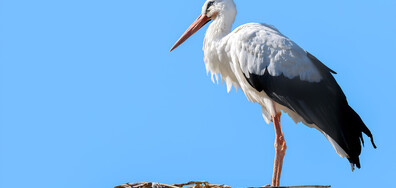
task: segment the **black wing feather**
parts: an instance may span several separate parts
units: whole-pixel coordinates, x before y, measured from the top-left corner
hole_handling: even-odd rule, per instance
[[[316,83],[301,80],[297,77],[290,79],[282,75],[278,76],[271,76],[266,68],[264,75],[249,74],[249,78],[245,76],[249,83],[253,87],[258,91],[264,91],[271,99],[280,104],[287,107],[297,113],[304,119],[306,123],[316,125],[338,143],[341,148],[348,154],[350,163],[360,168],[359,156],[361,152],[361,141],[363,144],[362,132],[369,136],[374,147],[376,147],[373,141],[373,137],[370,131],[363,122],[358,114],[350,107],[342,90],[335,80],[331,73],[336,73],[310,54],[308,52],[307,55],[315,65],[324,78],[320,82]]]

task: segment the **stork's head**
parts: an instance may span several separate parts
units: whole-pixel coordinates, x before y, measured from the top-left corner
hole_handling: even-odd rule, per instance
[[[170,51],[174,50],[176,48],[180,45],[196,32],[200,29],[206,24],[212,20],[221,19],[231,19],[233,23],[236,13],[236,8],[235,3],[231,0],[207,0],[204,5],[203,5],[201,14],[185,32],[174,45],[171,49]]]
[[[201,15],[205,15],[212,20],[217,19],[215,18],[219,15],[227,17],[231,16],[229,17],[235,16],[236,12],[236,7],[234,2],[232,1],[234,0],[207,0],[203,6]]]

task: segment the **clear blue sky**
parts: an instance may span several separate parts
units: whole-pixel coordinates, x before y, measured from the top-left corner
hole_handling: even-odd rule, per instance
[[[202,43],[206,27],[200,31],[172,53],[167,52],[173,44],[200,13],[204,0],[194,1],[177,0],[173,1],[95,0],[18,0],[0,0],[0,187],[14,187],[20,185],[36,188],[80,188],[86,187],[105,188],[128,182],[150,181],[168,183],[186,182],[192,180],[207,180],[213,183],[226,184],[236,187],[259,186],[271,183],[274,150],[273,145],[274,137],[273,124],[267,125],[262,118],[259,104],[248,103],[242,91],[226,93],[226,86],[213,84],[206,73],[203,61]],[[283,33],[313,54],[338,73],[335,77],[347,96],[350,104],[360,115],[373,133],[378,149],[374,150],[367,139],[361,157],[362,169],[351,172],[348,161],[339,157],[322,134],[301,124],[295,124],[285,114],[281,119],[288,147],[284,163],[281,184],[286,185],[319,184],[337,187],[375,187],[379,185],[393,185],[396,174],[396,127],[395,123],[396,69],[395,55],[396,49],[396,0],[364,1],[321,1],[313,0],[297,1],[237,0],[238,15],[234,27],[249,22],[263,22],[274,25]]]

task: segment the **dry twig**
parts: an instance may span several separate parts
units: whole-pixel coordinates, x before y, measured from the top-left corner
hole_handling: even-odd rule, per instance
[[[217,184],[211,184],[205,181],[190,181],[190,182],[178,184],[166,184],[150,182],[130,183],[122,184],[124,185],[115,186],[115,188],[231,188],[230,186]],[[288,186],[272,187],[268,185],[263,187],[274,188],[327,188],[332,187],[329,185],[325,186],[315,185],[295,186]],[[255,188],[253,187],[248,187],[251,188]]]

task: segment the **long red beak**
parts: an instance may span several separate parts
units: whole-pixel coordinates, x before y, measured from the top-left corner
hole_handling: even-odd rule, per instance
[[[185,32],[174,45],[171,49],[170,52],[172,51],[184,42],[191,36],[201,28],[207,23],[211,20],[210,18],[203,14],[197,18]]]

